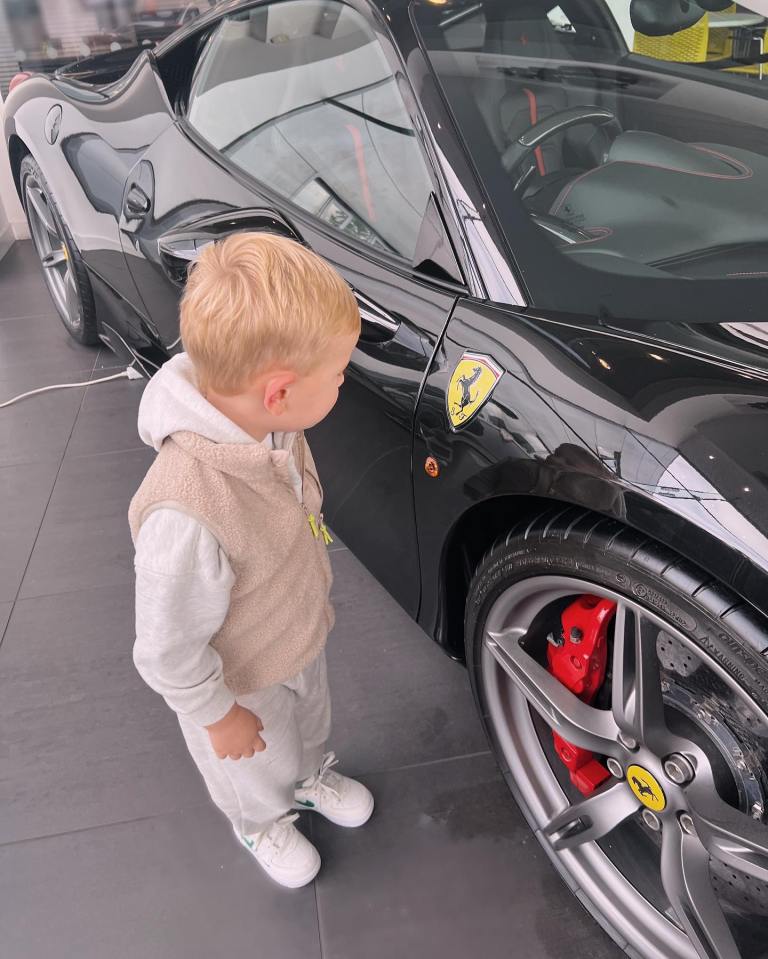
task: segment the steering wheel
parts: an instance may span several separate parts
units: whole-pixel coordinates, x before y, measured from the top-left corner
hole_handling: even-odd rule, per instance
[[[587,124],[602,127],[613,127],[615,133],[619,133],[621,128],[615,115],[608,109],[596,106],[578,106],[558,111],[531,126],[516,140],[511,143],[502,156],[501,161],[506,172],[511,174],[524,163],[544,141],[574,126]],[[514,186],[514,192],[519,193],[535,169],[533,165],[519,177]]]

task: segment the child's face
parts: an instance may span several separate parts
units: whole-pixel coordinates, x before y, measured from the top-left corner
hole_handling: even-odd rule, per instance
[[[279,429],[285,432],[291,432],[309,429],[322,421],[331,411],[337,402],[340,388],[344,381],[344,374],[358,339],[357,333],[334,338],[320,364],[310,373],[296,376],[295,380],[289,384],[277,399],[276,412],[280,421]]]

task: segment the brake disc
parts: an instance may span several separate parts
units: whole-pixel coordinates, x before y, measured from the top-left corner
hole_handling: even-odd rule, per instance
[[[679,711],[695,724],[714,746],[726,764],[738,791],[738,804],[741,811],[757,820],[765,821],[766,785],[762,753],[743,721],[744,716],[732,708],[732,704],[721,696],[714,696],[711,690],[696,688],[696,684],[681,685],[669,673],[663,680],[663,696],[665,704]],[[718,860],[710,859],[710,867],[714,890],[721,900],[737,911],[760,916],[768,916],[768,885],[728,866]],[[690,676],[697,672],[701,663],[697,663],[686,675]],[[667,640],[659,636],[657,648]],[[668,656],[672,644],[666,644]]]
[[[680,640],[667,633],[660,631],[657,638],[657,654],[662,668],[667,671],[683,677],[691,676],[699,670],[702,662]]]

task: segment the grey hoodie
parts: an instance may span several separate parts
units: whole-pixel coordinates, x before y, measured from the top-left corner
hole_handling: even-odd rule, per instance
[[[236,700],[223,681],[221,658],[209,643],[225,620],[235,577],[227,559],[213,535],[193,518],[170,504],[151,513],[142,526],[136,542],[136,637],[133,656],[137,670],[148,685],[163,696],[170,707],[198,725],[209,725],[224,717]],[[193,366],[186,354],[179,354],[166,363],[147,386],[139,409],[138,428],[141,439],[158,452],[164,440],[175,432],[190,431],[218,443],[254,443],[258,442],[209,403],[196,388]],[[294,435],[277,433],[263,441],[268,449],[291,449]],[[301,498],[301,478],[291,458],[292,473],[297,496]]]

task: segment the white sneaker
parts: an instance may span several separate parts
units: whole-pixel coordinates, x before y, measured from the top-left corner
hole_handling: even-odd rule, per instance
[[[334,752],[330,752],[324,757],[318,772],[296,789],[294,808],[316,811],[335,824],[346,827],[357,827],[367,822],[372,814],[374,806],[373,796],[363,784],[333,771],[332,767],[337,763]]]
[[[242,835],[235,829],[235,834],[241,843],[248,849],[259,864],[272,879],[284,887],[297,888],[308,884],[316,877],[321,865],[321,860],[316,848],[297,829],[294,824],[299,815],[284,815],[268,829],[260,833],[249,836]]]

